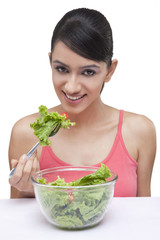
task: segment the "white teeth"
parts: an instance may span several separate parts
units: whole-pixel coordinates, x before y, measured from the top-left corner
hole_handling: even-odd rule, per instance
[[[83,96],[76,97],[72,97],[66,94],[67,98],[69,98],[71,100],[77,100],[83,97]]]

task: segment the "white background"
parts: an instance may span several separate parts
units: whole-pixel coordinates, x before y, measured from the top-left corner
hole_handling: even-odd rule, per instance
[[[153,172],[152,183],[152,196],[160,196],[160,152],[159,148],[160,138],[160,89],[159,85],[160,79],[159,67],[160,43],[159,29],[160,17],[160,7],[159,0],[108,0],[102,1],[80,0],[82,1],[68,0],[55,1],[53,0],[0,0],[0,112],[0,129],[1,133],[0,140],[0,152],[1,156],[0,161],[0,198],[9,198],[9,194],[10,188],[8,182],[9,167],[8,162],[8,150],[10,135],[12,127],[17,120],[26,115],[36,112],[41,104],[45,105],[49,108],[59,103],[52,85],[51,74],[48,57],[48,53],[50,50],[50,43],[53,30],[56,24],[65,13],[73,8],[84,7],[93,8],[102,12],[108,19],[113,29],[114,45],[114,58],[117,58],[119,62],[118,67],[111,81],[105,85],[102,95],[102,100],[107,104],[118,108],[148,116],[154,122],[157,132],[157,153]]]

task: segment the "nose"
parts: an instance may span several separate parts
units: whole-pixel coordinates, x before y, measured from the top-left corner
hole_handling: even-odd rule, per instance
[[[81,85],[79,81],[77,76],[75,74],[71,74],[73,75],[69,76],[66,82],[65,87],[65,91],[69,94],[71,95],[80,93],[81,89]]]

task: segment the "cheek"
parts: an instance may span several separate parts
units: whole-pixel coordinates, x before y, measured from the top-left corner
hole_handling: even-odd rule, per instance
[[[58,75],[56,72],[52,71],[52,81],[54,86],[57,87],[61,86],[64,82],[64,78],[63,77]]]
[[[99,94],[101,90],[103,83],[104,82],[103,79],[97,78],[93,79],[90,83],[89,82],[88,89],[91,93],[95,93],[96,95],[96,93]]]

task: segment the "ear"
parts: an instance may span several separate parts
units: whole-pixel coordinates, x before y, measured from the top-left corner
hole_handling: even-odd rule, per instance
[[[52,53],[50,51],[48,54],[51,67],[52,67],[52,58],[51,60]]]
[[[116,69],[118,62],[117,58],[116,60],[115,58],[112,62],[111,66],[109,67],[106,75],[104,83],[105,82],[109,82]]]

